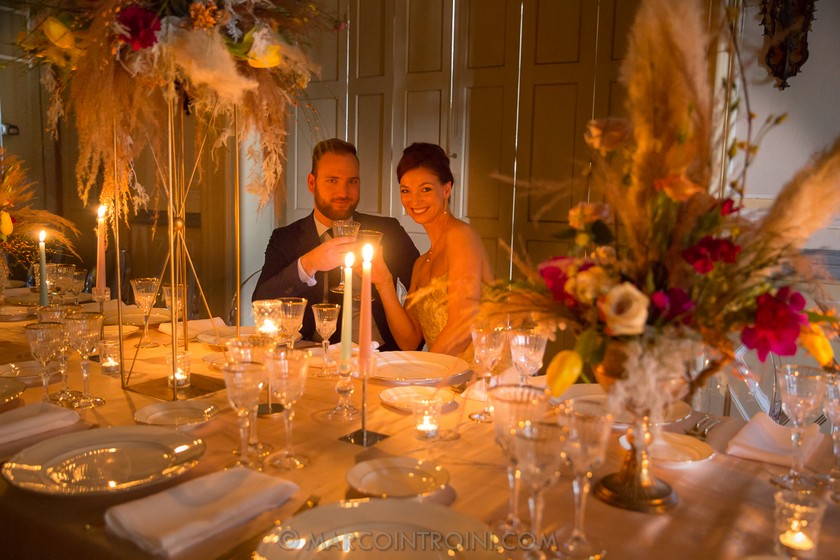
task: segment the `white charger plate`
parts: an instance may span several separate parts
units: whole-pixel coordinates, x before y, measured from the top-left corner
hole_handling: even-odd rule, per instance
[[[469,366],[465,360],[444,354],[414,351],[378,352],[376,372],[371,377],[396,384],[426,384],[437,383],[446,378],[453,382],[453,377],[469,371]]]
[[[42,385],[42,367],[40,363],[36,361],[24,361],[0,365],[0,378],[15,379],[23,383],[27,386]],[[51,379],[60,373],[58,369],[58,364],[52,362],[48,364],[48,369]],[[2,400],[2,395],[0,395],[0,402],[7,402]]]
[[[9,322],[17,322],[26,320],[35,314],[36,306],[31,306],[3,305],[5,306],[0,306],[0,321]]]
[[[182,427],[186,426],[195,427],[209,421],[219,414],[219,408],[210,402],[201,400],[189,400],[185,401],[171,401],[152,404],[142,408],[135,413],[134,418],[136,422],[148,425]]]
[[[221,371],[228,362],[225,352],[213,352],[207,354],[202,357],[202,361],[208,364],[210,367]]]
[[[503,550],[498,540],[487,527],[477,520],[443,506],[426,502],[407,505],[403,500],[382,500],[374,499],[329,504],[305,511],[274,529],[262,538],[256,552],[267,560],[312,559],[317,558],[368,559],[372,557],[402,560],[450,560],[454,559],[477,560],[503,558]],[[370,543],[404,543],[401,547],[392,546],[390,550],[372,550]],[[422,533],[424,537],[416,539],[413,547],[406,539],[417,533]],[[462,546],[463,550],[451,549],[446,545]]]
[[[353,489],[366,496],[385,498],[403,498],[429,495],[443,489],[449,481],[449,474],[442,464],[435,461],[425,461],[409,457],[394,456],[370,460],[355,464],[347,473],[346,480]]]
[[[123,325],[131,325],[141,327],[144,325],[145,317],[143,311],[136,307],[128,307],[122,309],[122,321]],[[156,325],[165,322],[171,321],[171,314],[169,310],[162,308],[151,308],[149,318],[149,325]],[[105,312],[104,325],[116,325],[118,322],[118,317],[116,309],[112,309]]]
[[[119,338],[119,325],[107,325],[103,327],[104,333],[105,338]],[[135,325],[125,324],[122,327],[123,333],[123,337],[126,337],[130,335],[139,331],[140,327]]]
[[[663,425],[672,423],[688,417],[692,411],[691,406],[682,401],[676,401],[670,405],[665,411],[661,424]],[[601,388],[600,393],[594,392],[576,397],[576,399],[599,405],[604,406],[607,396]],[[622,411],[614,417],[614,426],[620,428],[627,427],[632,420],[630,413],[626,411]]]
[[[4,378],[0,378],[0,404],[8,402],[20,396],[26,390],[26,385],[21,381],[17,379],[2,377]],[[40,378],[40,372],[39,374],[39,380]]]
[[[384,403],[404,411],[411,412],[417,399],[434,397],[440,400],[444,407],[453,401],[454,395],[451,391],[445,388],[438,389],[437,387],[429,386],[399,386],[390,388],[383,390],[380,394],[380,398]]]
[[[39,493],[69,496],[111,494],[146,486],[179,476],[196,465],[205,450],[204,441],[185,432],[157,426],[125,426],[98,429],[61,435],[38,443],[20,452],[3,465],[2,474],[12,485]]]
[[[696,438],[687,435],[667,432],[662,432],[660,437],[656,438],[648,448],[648,452],[655,464],[662,466],[672,466],[697,463],[707,460],[714,456],[715,452],[712,447]],[[625,449],[630,450],[626,434],[619,437],[619,442]]]
[[[10,294],[8,290],[6,292],[6,302],[13,305],[30,306],[38,306],[40,303],[40,293],[36,291],[32,291],[28,288],[18,288],[13,290],[14,293]],[[82,303],[93,301],[93,296],[89,293],[79,293],[79,302]],[[70,296],[64,296],[68,298]]]

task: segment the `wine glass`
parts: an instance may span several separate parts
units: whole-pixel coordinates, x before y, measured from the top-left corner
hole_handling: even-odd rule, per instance
[[[44,392],[43,401],[49,401],[49,374],[47,366],[49,362],[57,357],[60,351],[62,343],[62,333],[63,327],[61,323],[57,322],[37,322],[25,326],[25,330],[33,357],[42,365],[42,376]]]
[[[346,237],[357,238],[361,225],[360,223],[350,219],[346,220],[336,220],[332,222],[333,237]],[[344,281],[343,274],[340,283],[336,286],[329,289],[335,293],[344,293]]]
[[[228,363],[223,368],[223,374],[229,402],[236,413],[239,425],[240,439],[239,459],[231,466],[241,466],[260,470],[260,465],[252,461],[249,455],[249,430],[252,413],[255,413],[258,406],[260,386],[266,374],[265,365],[249,362],[242,363]]]
[[[60,404],[68,403],[82,394],[77,391],[70,391],[68,384],[68,353],[70,349],[69,342],[69,334],[65,321],[66,315],[76,312],[80,312],[81,308],[75,305],[54,304],[38,308],[37,315],[39,322],[56,322],[62,324],[61,339],[60,347],[57,356],[59,364],[59,370],[62,382],[61,389],[57,392],[49,394],[49,399]]]
[[[228,361],[232,363],[250,363],[265,364],[265,353],[273,349],[276,343],[273,337],[257,334],[244,338],[236,338],[228,340],[225,344]],[[270,444],[259,441],[257,430],[257,418],[259,410],[259,406],[250,411],[249,422],[249,432],[248,443],[251,454],[260,457],[265,457],[275,449]],[[260,389],[268,387],[267,369],[266,374],[260,384]],[[269,403],[271,399],[269,390]]]
[[[771,478],[771,482],[780,487],[801,491],[809,491],[816,488],[817,482],[814,478],[804,475],[804,456],[802,449],[803,426],[816,420],[819,414],[825,389],[825,375],[820,369],[804,366],[786,364],[777,369],[776,376],[783,410],[790,420],[793,426],[791,439],[793,447],[793,459],[790,471],[786,474]]]
[[[149,315],[154,303],[157,294],[158,284],[158,279],[153,277],[131,279],[131,283],[134,295],[135,301],[142,311],[144,315],[144,329],[143,334],[139,343],[135,345],[138,348],[152,348],[160,346],[157,342],[151,341],[148,338]]]
[[[281,314],[280,331],[286,342],[289,350],[293,349],[295,340],[299,337],[299,332],[302,327],[302,323],[308,300],[301,297],[284,297],[278,299],[281,303]]]
[[[103,398],[91,396],[89,389],[89,357],[99,340],[104,318],[103,314],[90,312],[69,314],[65,319],[70,347],[79,353],[81,358],[81,367],[83,379],[83,390],[81,395],[70,403],[73,408],[91,408],[103,405],[105,402]]]
[[[603,546],[587,537],[584,530],[586,500],[590,491],[592,471],[603,462],[613,420],[611,415],[603,411],[600,405],[587,401],[568,400],[565,407],[556,408],[558,424],[567,426],[568,432],[564,448],[565,454],[574,474],[573,485],[575,504],[575,514],[573,527],[565,533],[566,537],[558,547],[559,558],[580,559],[601,558],[607,553]]]
[[[514,434],[519,422],[534,415],[538,418],[546,413],[550,407],[545,389],[530,386],[501,384],[488,389],[488,396],[495,410],[494,427],[495,441],[509,460],[507,472],[510,493],[507,517],[493,524],[493,528],[500,534],[515,532],[521,528],[521,522],[518,515],[519,493],[519,479],[517,459],[514,447]]]
[[[836,501],[840,501],[840,375],[835,373],[827,377],[826,384],[826,399],[824,407],[824,411],[831,424],[831,433],[833,445],[833,451],[835,462],[829,473],[829,477],[833,488],[832,498]]]
[[[66,291],[74,297],[74,305],[79,305],[79,294],[83,292],[88,271],[84,269],[74,269],[68,273],[69,277],[67,283]]]
[[[285,449],[277,454],[269,456],[267,460],[269,464],[282,469],[290,470],[302,468],[308,463],[308,459],[301,455],[294,455],[292,445],[293,438],[292,434],[294,414],[293,406],[302,396],[304,392],[307,374],[307,367],[310,356],[309,351],[276,349],[266,354],[266,359],[269,375],[271,392],[276,401],[284,406],[284,417],[286,436],[286,442]]]
[[[557,478],[558,473],[565,460],[563,449],[568,435],[568,426],[562,423],[552,422],[550,417],[528,419],[520,423],[515,427],[514,450],[519,468],[521,480],[530,487],[531,495],[528,499],[531,521],[530,532],[534,537],[533,548],[526,553],[525,558],[543,560],[548,556],[538,548],[544,507],[544,492]]]
[[[172,306],[173,297],[173,291],[172,287],[168,285],[164,285],[162,288],[165,306],[172,314],[172,316],[176,318],[176,321],[181,319],[183,315],[184,303],[185,295],[181,289],[176,289],[176,293],[174,295],[177,296],[177,310],[174,310]]]
[[[318,334],[322,337],[322,342],[324,365],[319,376],[324,377],[331,377],[331,363],[329,357],[329,351],[330,337],[336,332],[338,318],[341,307],[339,304],[323,303],[313,304],[312,309]]]
[[[510,348],[511,358],[519,376],[521,385],[528,385],[530,376],[535,375],[543,365],[543,358],[548,338],[536,328],[521,328],[512,330],[510,336]]]
[[[490,407],[489,398],[487,398],[488,378],[492,376],[492,371],[501,356],[505,338],[505,330],[500,326],[495,326],[480,324],[474,324],[471,329],[471,333],[474,349],[474,356],[483,369],[482,381],[485,394],[485,403],[482,410],[469,415],[470,419],[477,422],[492,422],[492,413]]]

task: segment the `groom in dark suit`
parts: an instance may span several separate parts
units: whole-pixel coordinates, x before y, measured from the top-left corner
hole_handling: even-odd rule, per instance
[[[355,240],[347,237],[330,238],[332,221],[352,218],[361,224],[361,229],[383,232],[381,244],[384,259],[394,277],[394,282],[400,281],[406,289],[410,286],[412,267],[420,253],[396,218],[383,217],[355,212],[360,196],[359,162],[354,144],[335,138],[318,143],[313,150],[311,171],[307,178],[308,186],[314,197],[314,210],[312,214],[288,225],[274,230],[266,249],[264,265],[253,294],[253,300],[271,299],[282,297],[305,297],[308,301],[301,332],[304,339],[315,340],[316,328],[310,305],[329,300],[330,292],[326,289],[325,282],[337,282],[347,253],[355,248]],[[377,297],[372,304],[373,319],[382,341],[381,350],[399,350],[388,327],[384,309]],[[340,341],[340,318],[338,327],[330,342]],[[334,302],[341,303],[340,294]]]

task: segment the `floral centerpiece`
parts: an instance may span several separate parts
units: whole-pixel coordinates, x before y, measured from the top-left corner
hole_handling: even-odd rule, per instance
[[[45,63],[44,83],[51,95],[49,119],[53,129],[68,108],[74,115],[79,136],[80,154],[76,169],[80,197],[85,202],[102,169],[105,173],[100,199],[137,207],[146,203],[150,194],[137,180],[131,164],[148,145],[159,167],[166,161],[167,128],[164,124],[173,104],[198,117],[205,126],[218,133],[218,147],[235,133],[257,132],[259,140],[251,155],[257,165],[249,186],[264,205],[280,183],[288,106],[307,85],[316,69],[301,49],[311,31],[329,26],[329,20],[311,1],[295,0],[226,1],[192,0],[59,0],[45,4],[36,14],[33,29],[18,39],[28,61]]]
[[[25,268],[38,260],[38,240],[41,229],[47,233],[47,250],[54,250],[62,248],[76,256],[74,248],[69,238],[69,234],[78,235],[78,230],[71,222],[48,211],[32,208],[32,203],[36,195],[33,184],[28,181],[23,163],[17,156],[8,153],[0,146],[0,264],[1,282],[9,274],[8,266],[18,264]]]
[[[747,166],[757,147],[749,142],[733,142],[729,151],[731,167],[739,153],[746,156],[742,171],[721,188],[714,182],[715,118],[713,91],[707,80],[707,36],[697,2],[644,1],[631,33],[629,52],[620,72],[626,90],[629,119],[609,118],[589,122],[585,140],[593,151],[593,164],[588,176],[596,202],[580,203],[569,211],[569,238],[574,240],[572,253],[540,264],[524,281],[497,286],[483,302],[483,313],[518,311],[541,324],[572,329],[577,336],[576,347],[556,358],[565,371],[561,389],[576,379],[582,363],[590,364],[603,382],[631,376],[635,379],[618,387],[628,399],[645,402],[654,414],[672,397],[662,395],[661,382],[650,372],[673,371],[682,375],[673,388],[680,395],[697,387],[733,357],[738,344],[755,350],[762,362],[770,351],[783,356],[795,354],[798,342],[815,351],[820,361],[831,362],[830,349],[818,324],[824,315],[806,312],[801,289],[815,270],[799,252],[809,235],[826,224],[840,205],[840,141],[817,157],[785,186],[769,211],[759,219],[750,219],[742,208]],[[684,365],[703,351],[712,359],[699,370]],[[757,136],[783,119],[771,116]],[[695,12],[684,17],[686,6]]]

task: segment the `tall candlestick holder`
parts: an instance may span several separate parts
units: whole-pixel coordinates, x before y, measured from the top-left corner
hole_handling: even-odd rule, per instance
[[[376,370],[377,364],[376,356],[372,355],[366,362],[357,366],[362,383],[361,418],[361,428],[342,437],[338,440],[366,447],[372,446],[390,436],[369,430],[367,430],[367,388],[368,380]]]

